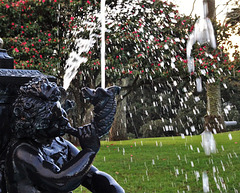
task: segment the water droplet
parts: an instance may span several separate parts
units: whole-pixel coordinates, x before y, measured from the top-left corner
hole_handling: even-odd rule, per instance
[[[210,155],[212,153],[216,153],[216,143],[213,135],[212,132],[206,130],[201,134],[202,136],[202,144],[204,151],[206,155]]]
[[[196,181],[199,181],[200,175],[201,174],[197,171],[194,171],[194,173],[196,177]]]
[[[194,167],[194,164],[192,160],[191,162],[191,166]]]
[[[200,78],[196,78],[196,80],[197,92],[202,92],[202,88],[203,90],[202,85],[202,79]]]
[[[155,162],[153,158],[152,161],[152,165],[155,165]]]
[[[178,176],[179,174],[179,170],[177,169],[175,169],[175,175]]]
[[[208,176],[206,171],[205,170],[202,174],[203,189],[203,192],[205,193],[209,192],[209,185]]]

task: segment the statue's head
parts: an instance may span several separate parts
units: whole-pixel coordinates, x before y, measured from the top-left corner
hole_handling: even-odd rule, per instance
[[[40,137],[49,138],[59,136],[64,134],[64,129],[69,123],[64,110],[62,109],[59,101],[61,96],[61,93],[58,86],[53,82],[49,82],[47,78],[43,77],[38,77],[40,78],[35,78],[24,86],[20,87],[20,92],[18,97],[13,105],[13,118],[14,123],[13,130],[13,134],[18,138],[42,138]]]

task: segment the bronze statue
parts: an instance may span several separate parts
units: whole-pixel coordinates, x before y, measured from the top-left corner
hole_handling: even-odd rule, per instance
[[[85,88],[82,90],[84,97],[88,99],[94,106],[94,116],[91,123],[82,127],[76,128],[71,127],[65,111],[61,106],[59,101],[61,94],[59,87],[54,83],[49,81],[44,77],[40,77],[34,79],[20,88],[20,92],[18,97],[13,105],[12,130],[11,140],[8,145],[4,166],[4,177],[0,175],[0,178],[6,182],[6,188],[3,184],[0,192],[17,193],[68,193],[75,189],[80,185],[82,185],[95,193],[124,193],[123,188],[109,175],[100,171],[92,165],[94,159],[100,147],[100,142],[99,138],[108,132],[112,124],[116,109],[115,95],[119,92],[119,87],[110,87],[106,89],[98,88],[96,90]],[[82,150],[80,151],[72,144],[60,136],[67,133],[73,135],[79,139]]]

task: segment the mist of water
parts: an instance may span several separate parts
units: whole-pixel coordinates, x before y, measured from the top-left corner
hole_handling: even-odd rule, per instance
[[[86,53],[89,52],[90,48],[93,47],[93,46],[96,41],[94,37],[97,35],[93,33],[93,29],[91,29],[90,32],[89,39],[87,39],[79,38],[75,40],[76,47],[76,51],[72,51],[69,56],[69,57],[66,62],[65,69],[64,79],[63,86],[64,89],[67,90],[72,80],[76,75],[78,71],[78,69],[82,63],[86,63],[87,62],[87,58],[81,56],[82,53]]]

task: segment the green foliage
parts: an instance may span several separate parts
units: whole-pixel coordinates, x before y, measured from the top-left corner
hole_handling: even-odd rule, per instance
[[[238,129],[238,125],[240,122],[240,103],[239,99],[240,91],[240,86],[239,79],[235,77],[230,77],[223,80],[221,88],[221,94],[223,103],[223,107],[225,110],[224,116],[226,121],[237,121],[238,124],[234,126],[228,126],[226,129],[229,131]]]
[[[100,36],[100,19],[98,16],[100,9],[99,3],[94,1],[81,1],[73,0],[69,1],[45,0],[35,1],[37,0],[15,1],[1,0],[0,9],[0,23],[1,27],[0,31],[1,35],[5,41],[5,46],[15,59],[15,67],[25,69],[36,69],[62,77],[64,70],[64,66],[71,50],[76,46],[75,42],[79,37],[88,39],[90,35],[94,35],[95,43],[89,52],[81,54],[88,58],[88,63],[80,65],[79,75],[86,78],[80,78],[88,84],[92,79],[97,77],[100,71],[100,47],[101,43]],[[126,0],[119,4],[116,1],[108,2],[107,6],[106,25],[107,29],[106,34],[106,63],[107,81],[116,82],[116,79],[128,76],[135,78],[140,76],[143,79],[153,79],[160,76],[166,77],[175,76],[187,76],[186,63],[186,53],[185,49],[188,36],[192,31],[195,19],[178,14],[177,8],[174,4],[161,1],[152,1],[148,0],[136,1],[130,1]],[[223,46],[214,51],[210,49],[206,45],[200,46],[196,45],[193,52],[197,69],[197,74],[201,74],[205,71],[204,75],[214,74],[215,77],[226,72],[225,67],[229,70],[233,69],[238,72],[239,64],[229,62],[227,54],[225,54],[224,45],[229,35],[226,31],[227,27],[216,23],[215,27],[218,41],[220,41]],[[234,57],[239,58],[237,51]]]
[[[16,1],[1,0],[0,7],[0,23],[1,27],[0,32],[5,44],[4,48],[8,49],[9,55],[13,56],[15,68],[26,69],[37,69],[43,72],[59,76],[60,73],[63,73],[65,61],[68,56],[70,46],[72,41],[65,38],[74,27],[74,18],[79,15],[78,7],[82,6],[82,2],[72,0],[67,2],[67,0],[58,2],[57,0],[25,0]]]
[[[233,2],[228,2],[232,4],[231,9],[227,14],[226,22],[229,26],[229,27],[233,33],[236,33],[234,34],[239,35],[240,31],[239,25],[240,11],[240,6],[239,1],[231,1]]]
[[[108,81],[113,81],[117,78],[121,78],[127,76],[134,77],[139,76],[143,79],[149,79],[161,76],[179,75],[183,70],[179,62],[179,66],[175,66],[175,61],[180,60],[185,57],[185,37],[193,22],[190,17],[180,16],[174,4],[160,1],[155,2],[147,0],[142,1],[123,1],[120,5],[113,2],[107,10],[107,14],[106,18],[107,22],[106,41],[106,71]],[[99,65],[100,42],[90,50],[88,56],[88,61],[87,65],[92,67],[91,70],[99,70]],[[82,21],[82,27],[87,26],[83,22],[88,21],[92,18],[91,22],[95,24],[93,29],[96,34],[99,34],[99,21],[94,11],[85,10],[89,13],[93,13],[90,16],[86,14]]]
[[[140,127],[140,131],[139,131],[142,135],[144,138],[155,137],[159,137],[164,136],[164,130],[163,128],[167,126],[165,125],[169,125],[169,120],[168,123],[162,121],[162,119],[158,119],[156,120],[152,120],[145,124]],[[174,136],[174,133],[173,134]]]

